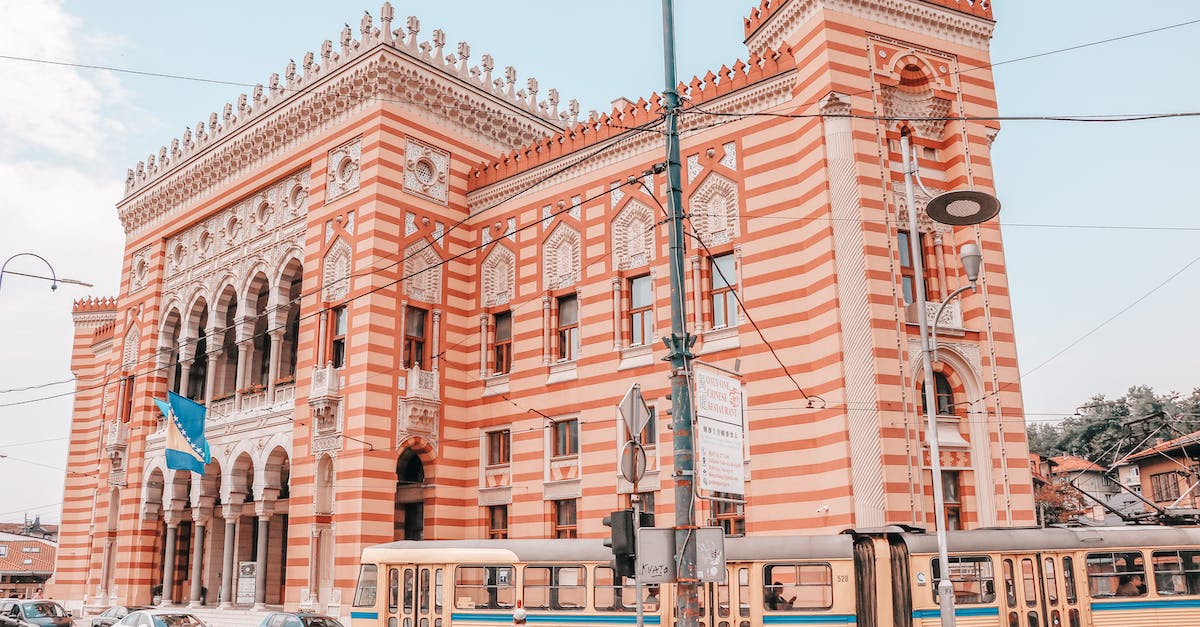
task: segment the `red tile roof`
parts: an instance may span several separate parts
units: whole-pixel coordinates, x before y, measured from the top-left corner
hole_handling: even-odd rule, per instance
[[[12,534],[0,533],[0,558],[0,574],[39,574],[50,575],[53,571],[56,552],[56,545],[48,541],[25,537]]]
[[[1085,471],[1104,472],[1104,468],[1094,463],[1082,458],[1074,456],[1061,456],[1049,458],[1053,467],[1052,472],[1054,474]]]
[[[1189,446],[1193,446],[1192,453],[1200,453],[1200,430],[1171,440],[1165,441],[1154,446],[1128,455],[1123,461],[1131,461],[1147,457],[1161,453],[1166,453]]]

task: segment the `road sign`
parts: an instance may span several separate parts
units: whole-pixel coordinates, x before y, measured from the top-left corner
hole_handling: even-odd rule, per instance
[[[650,410],[641,394],[640,384],[634,383],[626,393],[617,406],[625,422],[631,439],[640,434],[650,417]]]
[[[637,532],[638,549],[636,567],[636,574],[643,583],[671,583],[677,580],[675,533],[673,528],[639,528]],[[724,530],[720,527],[701,527],[696,530],[697,564],[697,577],[700,581],[713,582],[725,582]]]
[[[627,481],[635,484],[641,481],[645,474],[647,463],[647,457],[645,449],[639,444],[629,440],[622,449],[619,466],[622,477]]]
[[[741,385],[737,379],[698,368],[694,372],[696,389],[697,439],[697,451],[700,488],[707,491],[744,494],[744,456]]]

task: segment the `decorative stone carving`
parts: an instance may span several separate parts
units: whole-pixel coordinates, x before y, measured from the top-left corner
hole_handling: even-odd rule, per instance
[[[506,247],[498,245],[486,256],[481,268],[480,301],[482,307],[489,307],[501,305],[511,301],[515,283],[515,271],[516,261],[514,253]]]
[[[404,189],[409,192],[443,204],[447,204],[450,153],[410,138],[406,140],[405,156]]]
[[[737,184],[718,173],[710,173],[698,187],[690,198],[691,216],[690,220],[700,238],[709,246],[731,242],[739,236],[740,224],[738,217],[739,202]]]
[[[404,293],[415,300],[427,303],[440,303],[441,299],[442,269],[442,261],[432,245],[422,238],[408,246],[404,252],[404,266],[403,273]]]
[[[348,294],[350,287],[350,281],[349,276],[352,269],[352,246],[343,239],[339,238],[330,248],[324,259],[322,275],[324,294],[324,300],[332,302],[342,299]]]
[[[358,137],[328,152],[327,168],[326,203],[358,190],[360,185],[361,137]]]
[[[148,280],[150,259],[152,246],[148,245],[140,249],[134,253],[131,260],[129,292],[131,294],[145,287]]]
[[[138,360],[138,353],[140,341],[140,330],[135,323],[128,331],[125,336],[122,355],[122,369],[127,370],[135,370]]]
[[[732,170],[736,170],[736,142],[728,142],[723,145],[724,154],[719,163],[723,166]]]
[[[626,270],[648,265],[655,257],[654,232],[655,221],[653,211],[646,205],[636,200],[630,200],[613,221],[612,235],[613,263],[617,270]]]
[[[932,220],[926,212],[926,206],[931,197],[919,188],[914,190],[914,200],[918,213],[917,220],[919,233],[943,234],[952,232],[952,227]],[[906,230],[909,221],[906,194],[902,184],[893,182],[892,191],[897,209],[897,222]],[[937,195],[941,191],[937,189],[932,187],[930,191]]]
[[[699,163],[699,154],[694,154],[687,157],[687,173],[688,177],[687,179],[689,183],[693,182],[698,175],[703,171],[703,166]]]
[[[575,229],[564,223],[560,223],[543,244],[543,270],[544,288],[550,290],[574,285],[579,281],[581,265],[581,237]]]
[[[890,118],[913,119],[911,123],[918,136],[941,142],[946,120],[930,118],[945,118],[949,113],[951,102],[945,99],[934,96],[932,89],[927,89],[917,93],[911,93],[889,85],[882,85],[880,89],[883,116]]]
[[[614,207],[618,205],[625,196],[625,192],[622,186],[619,182],[612,182],[610,185],[610,201]]]

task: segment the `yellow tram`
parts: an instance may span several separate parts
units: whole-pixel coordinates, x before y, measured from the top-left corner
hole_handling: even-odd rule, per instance
[[[955,592],[957,624],[962,627],[1200,627],[1200,529],[1161,527],[1105,527],[1101,528],[995,529],[948,533],[949,573]],[[401,541],[369,547],[364,552],[351,617],[353,627],[450,627],[512,624],[515,610],[522,608],[530,625],[634,625],[637,593],[631,580],[615,581],[608,564],[612,554],[597,540],[463,540],[459,541]],[[858,625],[862,627],[933,627],[940,624],[935,582],[941,574],[934,535],[895,527],[825,536],[774,536],[726,538],[726,581],[701,585],[701,624],[707,627],[747,627],[769,625]],[[674,587],[642,586],[644,625],[674,625]]]

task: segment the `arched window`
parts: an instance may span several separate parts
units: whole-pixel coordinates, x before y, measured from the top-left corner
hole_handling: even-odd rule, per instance
[[[955,405],[953,388],[949,380],[944,373],[936,372],[934,374],[937,415],[955,415]],[[923,383],[921,389],[922,413],[928,414],[928,409],[925,393],[925,387]]]

